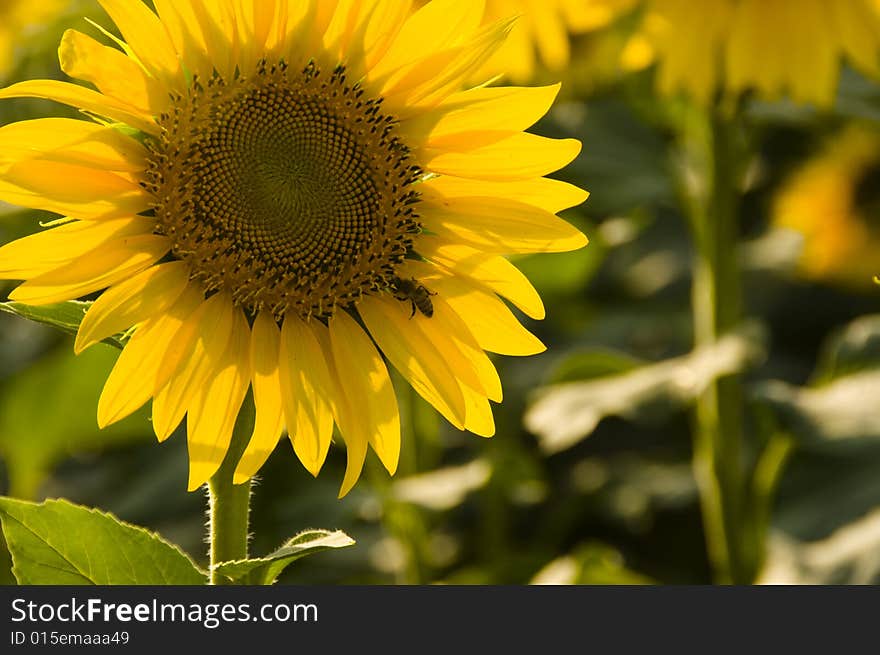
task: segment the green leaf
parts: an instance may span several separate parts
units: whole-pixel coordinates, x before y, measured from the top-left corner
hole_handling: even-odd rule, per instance
[[[874,509],[863,516],[834,530],[830,535],[816,540],[802,541],[780,531],[772,536],[768,548],[767,562],[758,582],[762,584],[783,585],[875,585],[880,583],[880,559],[876,556],[880,548],[880,510]]]
[[[627,567],[621,554],[617,549],[600,542],[589,542],[582,545],[571,554],[555,559],[543,567],[532,580],[530,584],[557,585],[585,584],[596,585],[635,585],[654,584],[653,580]]]
[[[0,311],[12,314],[59,329],[68,333],[75,334],[91,302],[87,301],[70,301],[41,306],[33,306],[11,301],[0,303]],[[127,339],[126,335],[115,335],[104,340],[104,342],[122,349]]]
[[[759,325],[750,323],[726,335],[713,344],[696,349],[687,355],[640,367],[624,373],[585,381],[563,383],[540,389],[524,417],[525,427],[538,436],[540,445],[545,452],[552,453],[567,449],[591,434],[605,416],[620,416],[631,420],[664,417],[672,410],[689,403],[707,388],[713,379],[740,372],[763,357],[765,336]]]
[[[828,340],[823,349],[819,364],[812,380],[820,384],[861,371],[880,367],[880,315],[865,315],[852,321]]]
[[[800,387],[776,380],[765,381],[752,389],[752,398],[770,408],[781,426],[802,444],[827,447],[831,445],[856,447],[870,444],[880,438],[880,415],[877,411],[877,399],[880,395],[880,370],[861,372],[838,378],[832,382],[818,387]]]
[[[76,357],[67,343],[60,348],[53,350],[10,378],[0,389],[0,454],[6,462],[11,487],[10,495],[21,498],[33,498],[46,476],[58,462],[71,454],[99,450],[108,446],[150,438],[145,409],[103,430],[98,428],[96,413],[98,400],[105,381],[118,355],[118,351],[103,345],[95,345]],[[51,404],[52,411],[46,411],[47,403]]]
[[[326,550],[347,547],[355,544],[354,540],[342,531],[331,531],[319,529],[311,529],[302,532],[291,538],[281,547],[267,556],[260,558],[224,562],[217,565],[216,569],[232,581],[250,584],[267,585],[273,584],[286,567],[297,559]]]
[[[586,248],[570,252],[521,256],[512,261],[530,281],[542,296],[572,294],[582,289],[599,269],[607,253],[601,239],[597,238],[591,226],[587,226],[573,219],[574,213],[570,212],[562,216],[591,237],[591,241]]]
[[[577,351],[567,354],[551,373],[549,383],[554,384],[603,377],[628,372],[647,363],[643,360],[623,352],[606,348],[593,348],[585,350]]]
[[[204,585],[207,580],[206,575],[178,548],[145,529],[122,522],[111,514],[73,504],[63,499],[49,500],[39,504],[8,498],[0,498],[0,523],[13,560],[13,572],[19,584],[122,585]]]

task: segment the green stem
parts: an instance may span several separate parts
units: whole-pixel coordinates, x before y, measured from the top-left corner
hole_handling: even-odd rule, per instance
[[[218,585],[229,584],[229,580],[215,570],[216,565],[223,562],[244,559],[248,557],[250,481],[237,485],[233,484],[233,473],[250,437],[253,424],[254,412],[252,399],[249,393],[240,411],[228,451],[221,466],[208,482],[209,498],[209,548],[211,579],[211,584]]]
[[[693,325],[695,347],[712,344],[741,321],[742,313],[740,282],[737,255],[738,231],[737,217],[740,156],[737,148],[735,125],[716,115],[700,124],[698,144],[703,146],[696,159],[702,185],[688,193],[696,248],[692,294]],[[751,582],[755,572],[743,540],[745,525],[744,511],[745,489],[742,448],[743,415],[740,377],[733,375],[715,380],[696,401],[693,466],[699,492],[708,552],[717,582],[743,584]]]

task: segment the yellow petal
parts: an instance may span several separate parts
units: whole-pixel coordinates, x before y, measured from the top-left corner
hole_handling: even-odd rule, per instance
[[[418,325],[441,352],[455,374],[464,392],[467,387],[499,403],[502,398],[501,381],[494,366],[473,335],[466,323],[452,308],[441,294],[435,292],[431,298],[433,313],[430,319],[419,315],[413,316],[413,320],[419,319]],[[399,276],[416,278],[429,290],[433,290],[434,282],[450,275],[425,262],[410,260],[398,272]]]
[[[513,182],[494,182],[475,180],[444,175],[432,178],[419,185],[419,191],[427,198],[487,197],[500,198],[535,206],[554,214],[566,209],[579,205],[585,201],[589,193],[571,184],[558,180],[542,177]]]
[[[38,276],[60,267],[100,247],[108,241],[117,241],[125,237],[152,233],[155,226],[154,220],[146,217],[133,217],[96,222],[86,221],[74,221],[27,236],[0,247],[0,278],[24,280]]]
[[[545,310],[540,296],[528,280],[516,267],[503,257],[488,255],[481,251],[471,247],[454,244],[445,244],[430,235],[424,235],[418,240],[417,252],[452,273],[465,276],[506,298],[529,316],[539,320],[545,318]]]
[[[177,363],[166,384],[157,390],[152,408],[153,430],[160,441],[167,439],[180,423],[199,393],[219,369],[224,354],[232,336],[234,313],[231,297],[227,293],[221,292],[206,300],[182,325],[175,340],[175,346],[180,342],[190,342],[191,345]],[[190,337],[194,328],[195,340]],[[165,376],[160,368],[160,375]]]
[[[417,322],[409,319],[409,312],[399,300],[374,297],[363,298],[358,305],[358,311],[370,333],[383,353],[419,394],[435,407],[452,424],[461,429],[464,424],[465,413],[464,402],[455,374],[441,353],[419,327]]]
[[[188,68],[206,79],[210,77],[212,66],[208,58],[206,41],[199,22],[191,2],[176,0],[154,0],[154,4],[161,21],[165,26],[174,48]]]
[[[496,198],[447,198],[436,201],[425,198],[419,206],[420,220],[429,231],[448,242],[458,242],[484,252],[495,253],[516,253],[561,252],[578,249],[586,245],[588,241],[585,235],[572,225],[552,214],[532,205]]]
[[[320,324],[315,324],[314,333],[328,366],[328,375],[329,391],[334,419],[338,425],[346,446],[346,471],[338,495],[340,499],[347,494],[358,480],[364,464],[369,442],[369,435],[361,418],[345,393],[342,380],[348,377],[344,370],[340,371],[336,363],[330,338],[329,330]]]
[[[490,437],[494,435],[495,431],[495,426],[491,406],[486,398],[472,389],[466,387],[462,387],[462,391],[465,399],[466,411],[466,416],[465,429],[479,436],[486,437]]]
[[[437,297],[434,304],[435,313],[432,319],[437,318],[438,330],[445,330],[467,363],[468,367],[473,369],[479,381],[479,386],[469,385],[475,392],[497,402],[501,401],[503,396],[501,381],[493,364],[476,340],[463,320],[443,298]],[[460,382],[465,386],[465,379],[460,377]]]
[[[426,169],[438,173],[474,179],[503,181],[524,180],[545,175],[560,169],[572,161],[580,153],[581,145],[579,141],[572,139],[552,139],[527,133],[518,133],[501,141],[463,153],[438,151],[433,157],[429,155],[425,165]]]
[[[206,354],[212,364],[206,385],[201,385],[189,409],[187,424],[187,440],[190,466],[188,490],[194,490],[207,481],[219,468],[227,452],[242,403],[247,393],[250,380],[250,328],[244,315],[240,309],[235,309],[232,333],[227,345],[222,351],[206,350]],[[208,348],[219,346],[215,343]]]
[[[78,165],[101,170],[137,172],[146,169],[146,150],[139,142],[116,129],[81,120],[61,118],[45,118],[11,123],[0,128],[0,168],[24,159],[39,159]]]
[[[505,41],[514,20],[487,25],[460,46],[440,51],[410,65],[400,77],[393,77],[381,92],[386,104],[398,118],[403,119],[436,105],[461,88],[462,82],[478,69]]]
[[[70,28],[64,33],[59,49],[59,59],[62,70],[69,76],[92,83],[105,95],[124,103],[132,105],[145,114],[159,115],[168,103],[169,99],[161,84],[147,75],[143,69],[133,60],[117,49],[101,44],[89,36]]]
[[[534,34],[534,38],[544,64],[549,70],[558,71],[565,67],[569,61],[569,38],[557,7],[541,1],[531,6],[531,24]]]
[[[182,262],[170,262],[151,267],[129,279],[113,286],[100,295],[88,310],[78,329],[74,349],[77,354],[89,346],[158,314],[165,313],[177,300],[189,283],[189,266]]]
[[[426,4],[411,16],[402,28],[384,56],[374,67],[370,73],[371,79],[376,80],[386,77],[407,65],[427,57],[460,41],[462,37],[471,34],[478,26],[484,12],[484,2],[480,0],[435,0]]]
[[[346,312],[337,312],[329,322],[331,346],[337,370],[347,370],[357,373],[343,377],[340,382],[349,404],[360,418],[359,423],[364,427],[370,444],[389,473],[393,475],[397,467],[400,449],[400,421],[396,397],[385,364],[373,344],[360,326]],[[350,436],[343,434],[348,445]]]
[[[182,90],[183,79],[182,70],[176,52],[167,32],[157,16],[143,3],[124,0],[98,0],[101,5],[119,29],[128,46],[151,76],[162,81],[172,88]]]
[[[190,287],[167,313],[146,321],[137,328],[120,355],[104,386],[98,405],[98,425],[102,428],[131,414],[153,396],[161,365],[166,359],[164,355],[177,336],[181,323],[193,313],[201,301],[201,294]]]
[[[42,98],[57,101],[125,124],[151,134],[158,134],[160,130],[158,126],[149,114],[130,104],[75,84],[53,80],[27,80],[0,90],[0,99],[25,97]]]
[[[94,251],[77,258],[62,266],[31,279],[19,286],[9,295],[10,299],[35,305],[55,303],[75,299],[110,286],[140,272],[153,264],[168,252],[171,244],[166,237],[151,234],[128,237],[105,244]]]
[[[40,209],[84,219],[103,219],[134,215],[148,209],[150,204],[148,194],[125,173],[115,173],[67,163],[37,159],[19,161],[4,167],[0,174],[0,198],[10,203],[35,209]]]
[[[853,62],[866,72],[875,77],[880,73],[880,58],[877,53],[880,49],[880,4],[868,2],[854,2],[850,3],[830,2],[827,6],[832,16],[833,30],[839,34],[840,43]]]
[[[364,36],[364,57],[365,71],[369,71],[385,56],[410,15],[412,4],[411,0],[379,0],[371,9]]]
[[[401,124],[401,130],[410,137],[409,142],[424,141],[427,147],[442,150],[468,150],[495,142],[531,126],[549,110],[559,90],[560,84],[542,87],[479,87],[454,94],[435,108]]]
[[[233,480],[234,484],[239,484],[247,480],[260,469],[276,446],[282,433],[284,425],[283,402],[281,391],[279,373],[280,343],[281,333],[271,312],[263,311],[258,314],[252,327],[250,350],[252,373],[252,386],[256,413],[253,431],[247,446],[235,470]]]
[[[530,355],[543,352],[546,348],[537,338],[526,330],[502,301],[495,296],[461,278],[440,276],[430,281],[437,292],[463,320],[482,349],[492,352],[509,355]]]
[[[235,69],[240,51],[240,45],[239,32],[236,17],[235,4],[230,0],[190,0],[195,15],[206,44],[208,60],[224,78],[229,79]]]
[[[292,312],[285,316],[282,327],[280,376],[282,380],[281,389],[285,404],[285,420],[294,450],[303,464],[313,475],[317,475],[326,457],[332,435],[333,417],[326,359],[315,336],[316,326],[308,325]]]

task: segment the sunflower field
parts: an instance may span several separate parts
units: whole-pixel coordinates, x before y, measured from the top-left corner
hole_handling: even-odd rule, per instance
[[[874,584],[880,578],[880,0],[144,0],[0,1],[0,527],[0,582],[7,584],[637,585]]]

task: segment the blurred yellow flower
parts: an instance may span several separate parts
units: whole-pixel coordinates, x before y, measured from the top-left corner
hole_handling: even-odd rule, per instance
[[[880,183],[880,133],[863,126],[851,126],[830,139],[823,150],[794,173],[774,199],[772,210],[773,227],[796,231],[803,237],[803,246],[798,264],[800,273],[806,278],[834,282],[857,288],[870,288],[873,276],[880,272]]]
[[[68,4],[67,0],[41,0],[37,2],[26,0],[0,0],[0,80],[5,79],[16,62],[17,49],[21,47],[32,34],[58,13],[64,6]]]
[[[507,40],[472,79],[481,82],[499,74],[516,83],[522,83],[533,79],[539,64],[551,72],[561,72],[570,62],[570,36],[600,29],[607,26],[623,13],[633,8],[638,0],[486,0],[486,21],[490,22],[515,16],[517,20]]]
[[[880,71],[880,0],[645,0],[645,14],[642,33],[653,48],[657,66],[657,84],[663,94],[684,91],[703,103],[710,101],[718,89],[734,95],[751,89],[771,101],[785,95],[798,102],[827,106],[834,100],[841,63],[845,60],[867,74],[877,76]]]
[[[153,0],[157,14],[138,0],[100,0],[127,43],[124,52],[68,29],[58,50],[63,71],[99,89],[53,80],[25,81],[0,91],[0,97],[41,97],[69,104],[111,122],[54,118],[17,122],[0,128],[0,199],[61,214],[61,225],[0,247],[0,278],[25,280],[9,297],[31,305],[61,302],[102,291],[79,326],[77,352],[121,330],[136,327],[107,381],[97,409],[102,427],[125,417],[152,398],[152,423],[158,439],[167,439],[186,415],[191,490],[212,477],[228,451],[234,423],[250,386],[257,413],[252,436],[234,477],[243,483],[262,466],[286,426],[296,454],[315,476],[326,459],[335,423],[346,444],[348,465],[340,494],[348,493],[360,474],[369,445],[393,474],[400,449],[400,419],[385,359],[455,427],[488,437],[495,431],[490,401],[501,401],[501,382],[486,352],[529,356],[545,346],[522,326],[499,295],[535,319],[545,313],[537,292],[503,254],[573,250],[587,244],[583,234],[554,214],[586,200],[586,191],[544,176],[568,164],[580,151],[580,142],[545,138],[523,132],[549,109],[560,87],[461,89],[465,80],[503,43],[510,21],[482,26],[482,4],[471,0],[434,0],[415,13],[401,0],[332,3],[326,0]]]

